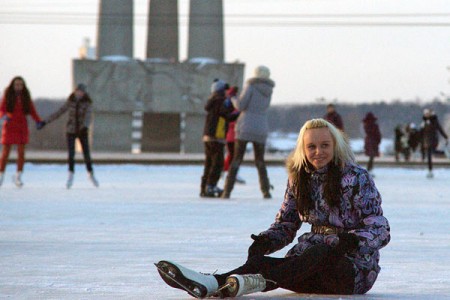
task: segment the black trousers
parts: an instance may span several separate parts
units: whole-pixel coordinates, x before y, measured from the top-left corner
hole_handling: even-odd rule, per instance
[[[78,137],[82,148],[84,160],[88,172],[92,172],[93,170],[92,164],[88,139],[88,130],[83,130],[78,134],[67,134],[68,155],[69,171],[74,173],[75,158],[74,160],[75,154],[75,141]]]
[[[373,169],[374,157],[375,156],[369,156],[367,167],[367,171],[369,171],[369,172]]]
[[[212,141],[210,142],[204,142],[205,158],[204,166],[204,170],[202,178],[202,188],[204,188],[204,184],[209,185],[216,186],[220,178],[221,173],[223,169],[224,163],[224,144],[219,142]]]
[[[334,294],[353,294],[355,281],[355,270],[351,261],[343,255],[339,255],[335,253],[334,249],[327,245],[323,244],[311,247],[300,256],[284,258],[275,258],[264,256],[255,256],[251,258],[242,266],[224,274],[215,275],[220,287],[224,284],[228,276],[234,274],[261,274],[267,281],[265,292],[279,287],[299,293]]]
[[[248,141],[240,140],[236,140],[235,145],[234,154],[229,170],[226,180],[224,190],[226,195],[229,195],[233,189],[238,171],[243,161],[246,148]],[[253,146],[255,161],[255,165],[257,169],[259,178],[260,188],[264,195],[269,193],[270,188],[270,184],[264,158],[265,150],[265,144],[260,143],[252,142]]]
[[[433,163],[432,160],[433,154],[434,152],[432,147],[427,147],[425,148],[425,152],[426,154],[428,167],[429,171],[432,171],[433,167]]]

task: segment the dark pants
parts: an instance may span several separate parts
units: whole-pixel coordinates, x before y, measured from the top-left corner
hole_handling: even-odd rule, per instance
[[[90,154],[88,139],[88,130],[83,130],[78,134],[67,134],[68,155],[69,171],[74,173],[75,158],[74,160],[75,154],[75,141],[78,137],[82,148],[84,160],[86,165],[87,172],[92,172],[93,170]]]
[[[235,145],[234,154],[225,183],[224,192],[225,196],[229,196],[234,186],[239,168],[243,160],[247,145],[248,141],[236,140]],[[252,141],[255,158],[255,165],[257,169],[259,178],[260,188],[264,196],[269,195],[270,184],[264,159],[265,149],[265,144],[253,142]]]
[[[204,191],[206,185],[216,186],[220,178],[221,173],[223,169],[224,161],[224,144],[219,142],[214,142],[204,142],[205,158],[204,166],[204,170],[202,178],[201,190]]]
[[[267,281],[265,292],[279,287],[299,293],[334,294],[353,294],[355,281],[355,271],[353,263],[346,257],[335,253],[334,249],[327,245],[323,244],[311,247],[300,256],[284,258],[275,258],[264,256],[255,256],[251,258],[242,266],[225,274],[215,275],[220,286],[224,285],[227,277],[233,274],[261,274]]]
[[[373,169],[374,157],[375,156],[369,156],[369,158],[367,166],[367,171],[369,171],[369,172]]]
[[[425,151],[427,158],[428,167],[429,171],[432,171],[433,167],[432,157],[434,152],[432,147],[427,147],[426,146]]]

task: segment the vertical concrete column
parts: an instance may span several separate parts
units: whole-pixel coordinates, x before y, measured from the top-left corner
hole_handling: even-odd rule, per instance
[[[149,9],[147,44],[147,58],[161,58],[176,62],[178,61],[179,44],[178,37],[179,39],[178,26],[178,4],[177,0],[150,0]]]
[[[97,57],[100,58],[107,56],[120,56],[133,57],[133,0],[101,0],[100,2],[98,28]]]
[[[190,0],[189,17],[188,57],[189,59],[201,57],[216,59],[220,62],[224,62],[224,43],[223,20],[223,7],[222,0]]]

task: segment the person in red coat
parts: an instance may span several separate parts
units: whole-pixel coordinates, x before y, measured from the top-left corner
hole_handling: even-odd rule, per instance
[[[0,160],[0,186],[2,182],[7,162],[12,145],[17,145],[17,172],[14,178],[15,184],[20,188],[23,184],[21,179],[25,158],[25,146],[29,141],[29,131],[28,127],[27,116],[30,115],[37,124],[43,122],[37,113],[32,101],[29,91],[23,78],[19,76],[12,79],[9,85],[6,89],[0,105],[0,117],[3,123],[2,128],[1,142],[2,146],[2,152]]]
[[[368,112],[362,121],[365,134],[364,145],[365,154],[369,157],[367,168],[367,171],[373,176],[372,170],[373,168],[374,157],[378,157],[380,155],[379,150],[379,145],[381,141],[381,135],[379,127],[377,123],[377,119],[372,112]]]

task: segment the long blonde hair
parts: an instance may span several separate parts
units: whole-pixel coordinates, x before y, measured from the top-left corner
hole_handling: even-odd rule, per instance
[[[323,119],[313,119],[306,122],[301,129],[297,141],[296,147],[287,160],[287,167],[292,186],[296,199],[297,208],[301,214],[307,215],[310,209],[314,208],[314,202],[311,196],[310,176],[313,166],[307,159],[305,151],[304,138],[306,130],[320,128],[328,128],[334,142],[333,159],[327,171],[324,187],[323,196],[325,200],[330,207],[339,207],[341,192],[341,187],[342,171],[345,164],[355,161],[353,152],[351,150],[345,134],[329,122]]]
[[[342,167],[349,162],[354,162],[355,158],[353,153],[348,142],[348,140],[345,134],[334,126],[333,124],[321,118],[307,120],[300,130],[297,140],[296,146],[290,158],[290,167],[294,169],[299,170],[303,167],[308,168],[308,163],[305,151],[304,142],[304,137],[306,130],[310,129],[325,128],[325,126],[329,130],[334,142],[334,146],[333,161],[335,165]]]

